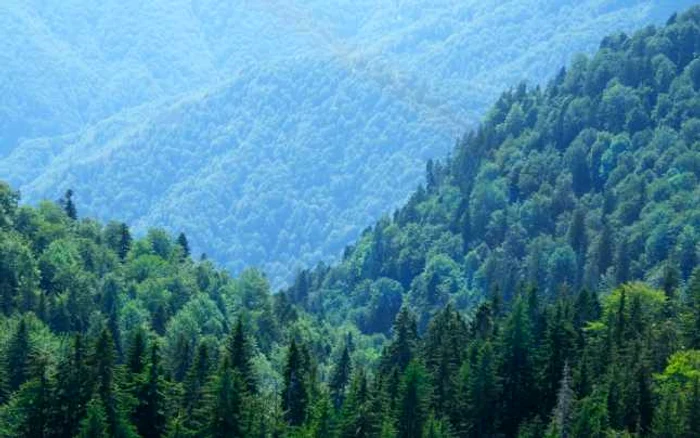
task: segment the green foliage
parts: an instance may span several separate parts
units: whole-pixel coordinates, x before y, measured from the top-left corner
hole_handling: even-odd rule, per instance
[[[77,216],[74,208],[47,203],[18,209],[13,191],[0,185],[0,358],[0,437],[32,436],[187,437],[522,437],[697,436],[700,401],[700,305],[700,275],[696,269],[697,181],[695,151],[699,69],[700,11],[695,8],[659,29],[648,28],[631,37],[617,35],[606,39],[594,59],[580,58],[545,89],[521,86],[503,95],[480,128],[460,140],[453,158],[427,165],[428,186],[419,189],[402,209],[368,229],[337,265],[301,271],[293,286],[272,296],[267,276],[253,268],[234,278],[208,261],[188,258],[189,241],[156,229],[134,239],[127,226],[114,221],[106,226]]]
[[[297,270],[337,256],[369,224],[404,201],[421,179],[426,160],[446,154],[464,126],[473,126],[487,113],[504,86],[522,80],[541,84],[578,52],[594,53],[605,34],[664,22],[673,11],[694,5],[694,0],[615,0],[506,0],[497,4],[472,0],[457,2],[423,0],[401,4],[362,0],[334,3],[318,0],[278,8],[274,3],[246,4],[222,1],[196,0],[194,5],[164,1],[109,0],[102,6],[83,0],[72,0],[61,9],[47,3],[7,4],[0,40],[7,44],[0,72],[8,85],[0,111],[0,173],[32,200],[56,199],[72,187],[81,215],[127,219],[140,234],[147,224],[185,232],[197,257],[202,251],[236,273],[251,265],[263,267],[274,285],[291,282]],[[606,91],[612,73],[648,70],[654,85],[668,93],[680,62],[690,59],[662,50],[673,40],[657,42],[655,70],[642,61],[624,70],[596,61],[594,75],[571,82],[582,90],[609,95],[604,108],[616,117],[614,125],[642,129],[650,117],[630,105],[654,100],[627,93],[628,82]],[[587,96],[577,96],[555,111],[562,116],[556,137],[570,139],[595,116],[599,102]],[[500,125],[498,136],[527,135],[536,117],[530,104],[500,105],[491,112]],[[486,209],[476,208],[478,227],[491,220]],[[431,184],[439,186],[446,177],[435,164]],[[606,48],[606,61],[616,62],[619,44]]]

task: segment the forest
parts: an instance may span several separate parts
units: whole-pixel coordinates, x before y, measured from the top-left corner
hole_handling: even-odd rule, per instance
[[[426,159],[445,156],[465,130],[476,125],[504,88],[523,80],[542,84],[579,52],[593,54],[603,36],[615,31],[630,31],[648,24],[662,24],[672,12],[696,4],[695,0],[361,0],[230,1],[226,0],[64,0],[59,3],[35,0],[6,0],[0,4],[0,77],[4,79],[0,104],[0,176],[23,193],[24,202],[35,204],[42,199],[56,199],[71,187],[84,215],[107,222],[116,217],[142,236],[151,226],[188,234],[194,249],[236,274],[253,265],[265,271],[274,287],[291,283],[298,268],[315,265],[319,261],[334,262],[368,225],[403,203],[423,179]]]
[[[22,205],[19,192],[6,183],[0,183],[0,437],[324,437],[470,438],[483,437],[700,437],[700,195],[700,7],[695,7],[659,27],[649,26],[630,36],[620,33],[606,37],[593,57],[579,56],[545,87],[519,86],[504,92],[477,128],[463,136],[447,159],[427,162],[424,183],[402,207],[364,231],[338,262],[300,271],[290,286],[274,292],[264,272],[250,268],[235,277],[193,251],[188,236],[153,228],[140,238],[125,222],[103,222],[83,217],[77,195],[68,189],[58,200]]]

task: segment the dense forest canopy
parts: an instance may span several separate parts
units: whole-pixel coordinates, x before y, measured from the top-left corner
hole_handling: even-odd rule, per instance
[[[510,438],[697,437],[700,430],[700,273],[698,262],[700,122],[700,6],[670,18],[664,27],[647,27],[630,36],[619,33],[604,39],[595,57],[580,56],[545,88],[518,86],[503,94],[477,129],[463,137],[449,159],[427,163],[426,181],[403,207],[365,231],[338,264],[301,271],[290,287],[272,295],[266,275],[251,268],[235,278],[206,259],[193,257],[189,236],[153,229],[138,238],[126,223],[85,219],[74,191],[66,190],[58,201],[20,206],[18,191],[0,182],[0,437],[287,437]]]
[[[385,212],[402,204],[422,179],[425,160],[446,154],[466,128],[475,124],[504,88],[523,79],[536,83],[544,81],[577,52],[592,53],[606,33],[662,23],[675,10],[692,5],[693,0],[493,0],[329,1],[113,0],[67,0],[59,3],[31,0],[10,0],[0,3],[0,76],[3,80],[0,108],[0,175],[22,191],[25,203],[56,198],[71,187],[85,214],[106,221],[116,217],[128,222],[139,237],[154,225],[190,235],[196,253],[204,253],[236,274],[252,264],[265,270],[275,286],[291,280],[298,269],[335,257]]]

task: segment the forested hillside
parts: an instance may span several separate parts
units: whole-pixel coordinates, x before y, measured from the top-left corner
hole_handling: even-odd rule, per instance
[[[464,136],[448,160],[427,162],[426,184],[413,194],[407,204],[365,231],[357,244],[346,250],[342,263],[330,269],[325,266],[301,274],[290,291],[298,303],[332,318],[351,318],[369,333],[387,332],[393,317],[383,304],[391,302],[394,315],[403,302],[419,309],[422,328],[433,312],[452,300],[459,309],[469,309],[496,289],[508,300],[525,284],[536,284],[545,296],[555,297],[563,287],[604,291],[631,280],[642,280],[659,287],[666,281],[686,282],[697,262],[700,159],[700,61],[696,60],[697,28],[695,10],[660,30],[649,26],[630,37],[620,33],[604,39],[595,57],[579,56],[545,88],[518,86],[503,94],[478,128]]]
[[[0,73],[3,98],[0,108],[0,175],[22,191],[26,202],[57,198],[72,187],[85,213],[106,221],[116,216],[129,222],[138,236],[154,225],[190,235],[197,253],[205,252],[235,273],[252,264],[264,268],[275,285],[289,280],[298,268],[333,258],[384,212],[403,203],[421,180],[424,160],[445,155],[466,128],[475,124],[504,88],[521,80],[541,83],[578,52],[592,52],[605,34],[663,22],[674,9],[690,6],[694,1],[618,0],[400,1],[223,2],[219,0],[120,2],[9,0],[0,5]]]
[[[595,57],[580,56],[545,88],[517,87],[503,94],[476,130],[464,136],[449,159],[428,162],[425,182],[402,208],[364,232],[338,264],[301,272],[290,288],[272,295],[265,274],[249,269],[235,279],[209,261],[192,259],[189,237],[154,229],[137,239],[126,224],[83,219],[80,203],[69,190],[56,202],[20,207],[18,193],[2,182],[0,192],[0,437],[397,437],[402,438],[553,437],[697,437],[700,424],[700,272],[696,231],[700,142],[700,7],[695,7],[659,28],[648,27],[629,37],[621,33],[606,38]]]

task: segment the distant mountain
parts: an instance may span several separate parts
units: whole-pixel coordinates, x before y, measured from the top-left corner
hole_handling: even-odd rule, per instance
[[[288,280],[297,269],[336,254],[382,213],[400,204],[422,179],[425,160],[448,152],[459,134],[477,120],[501,89],[524,81],[541,82],[578,52],[592,52],[604,35],[666,20],[674,8],[682,8],[694,2],[632,1],[421,1],[385,3],[366,1],[289,3],[276,1],[238,2],[90,2],[75,0],[67,2],[9,1],[0,6],[0,88],[3,94],[0,114],[0,175],[21,189],[26,202],[58,197],[66,188],[74,188],[81,214],[128,219],[139,232],[154,224],[189,234],[196,248],[235,271],[250,263],[263,267],[276,285]]]

